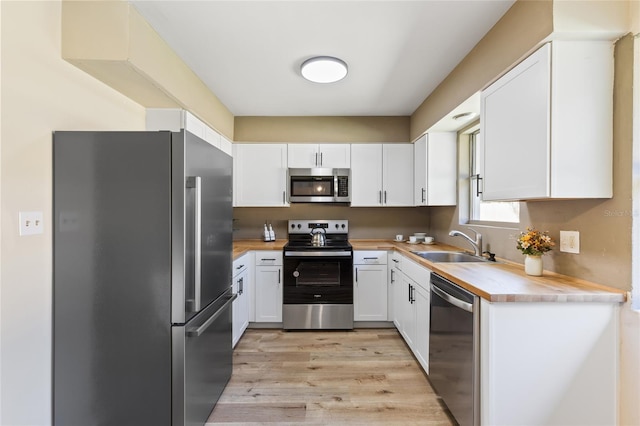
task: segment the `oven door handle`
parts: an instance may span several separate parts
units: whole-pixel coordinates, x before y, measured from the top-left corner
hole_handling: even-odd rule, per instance
[[[451,304],[468,312],[473,313],[473,304],[463,301],[453,296],[441,289],[432,284],[431,285],[431,289],[433,292],[444,300]]]
[[[351,257],[353,252],[348,251],[285,251],[283,256],[290,257]]]

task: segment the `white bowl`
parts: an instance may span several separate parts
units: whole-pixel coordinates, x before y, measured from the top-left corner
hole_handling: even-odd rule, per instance
[[[428,234],[424,233],[414,233],[413,235],[417,237],[421,237],[423,238]]]

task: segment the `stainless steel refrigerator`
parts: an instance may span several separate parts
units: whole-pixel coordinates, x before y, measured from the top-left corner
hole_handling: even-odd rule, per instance
[[[232,293],[232,158],[213,146],[188,132],[74,132],[60,131],[53,134],[53,196],[54,232],[53,247],[53,423],[57,425],[203,425],[231,376],[232,368],[231,303],[235,297]]]

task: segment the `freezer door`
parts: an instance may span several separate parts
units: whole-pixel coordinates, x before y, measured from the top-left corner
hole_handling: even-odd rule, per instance
[[[230,290],[186,324],[172,327],[173,367],[173,389],[172,426],[200,426],[204,425],[231,376],[232,370],[232,303],[237,296]]]
[[[230,156],[189,132],[173,133],[172,143],[173,157],[172,171],[173,203],[172,229],[173,239],[173,273],[172,324],[181,324],[190,320],[231,287],[232,245],[232,160]]]

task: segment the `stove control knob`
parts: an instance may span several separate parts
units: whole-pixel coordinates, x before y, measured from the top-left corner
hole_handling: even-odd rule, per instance
[[[295,228],[295,224],[292,224],[291,227],[293,230]]]
[[[335,228],[338,229],[339,227],[339,225],[337,224],[335,224]]]
[[[297,270],[293,272],[293,276],[296,278],[299,277],[300,274]]]
[[[298,224],[297,227],[299,229],[301,229],[301,224]]]
[[[340,226],[344,229],[345,228],[345,224],[343,224]]]

